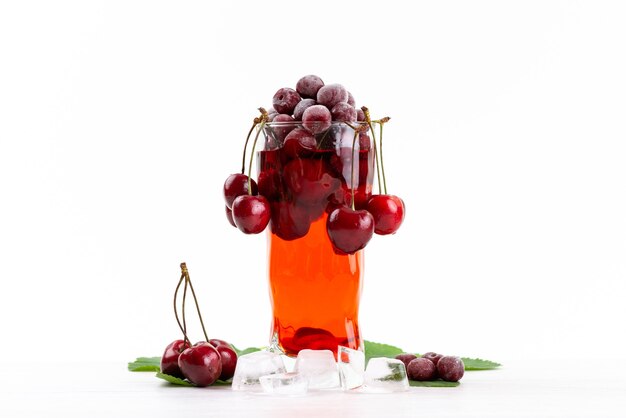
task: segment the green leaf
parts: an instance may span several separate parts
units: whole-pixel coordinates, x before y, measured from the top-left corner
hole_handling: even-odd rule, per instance
[[[432,381],[414,381],[410,380],[409,382],[410,386],[415,387],[456,387],[460,385],[460,382],[452,382],[444,381],[440,379]]]
[[[160,373],[160,357],[139,357],[134,361],[128,363],[128,371],[141,372],[146,371],[157,372],[157,377],[165,380],[173,384],[184,386],[195,386],[185,380],[168,375]],[[386,344],[369,341],[364,341],[365,356],[367,362],[374,357],[386,357],[393,358],[404,351],[398,347]],[[492,370],[501,366],[501,364],[493,361],[476,358],[472,358],[462,357],[466,371]],[[434,381],[410,381],[410,385],[416,387],[455,387],[459,385],[459,382],[448,382],[441,380]],[[232,347],[239,356],[262,350],[261,348],[251,347],[241,350],[232,345]],[[213,385],[231,385],[230,381],[223,382],[219,380]]]
[[[128,370],[135,372],[142,372],[146,371],[155,372],[153,371],[160,372],[160,363],[161,357],[139,357],[134,361],[128,363]]]
[[[501,366],[499,363],[488,360],[481,359],[475,358],[468,358],[462,357],[465,366],[465,370],[468,371],[489,370],[497,368]]]
[[[176,377],[158,372],[157,371],[156,376],[157,377],[164,380],[172,384],[183,386],[194,386],[194,385],[187,381]]]
[[[156,377],[167,381],[172,384],[183,386],[196,386],[186,380],[182,379],[169,375],[158,372],[156,373]],[[233,383],[230,380],[226,381],[218,380],[210,386],[229,386]]]
[[[365,340],[364,343],[364,347],[366,362],[370,359],[376,357],[388,357],[392,358],[399,354],[403,353],[403,350],[397,347],[391,345],[373,342]]]
[[[261,348],[253,347],[249,347],[245,349],[241,350],[231,344],[231,346],[236,353],[237,355],[237,357],[239,357],[243,355],[258,351],[261,351]]]

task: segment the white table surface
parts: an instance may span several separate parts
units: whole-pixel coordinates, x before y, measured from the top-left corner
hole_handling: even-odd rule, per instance
[[[335,417],[350,418],[399,416],[418,417],[626,417],[626,368],[622,362],[585,362],[567,361],[560,364],[528,360],[524,366],[511,364],[497,371],[467,372],[458,388],[411,388],[410,392],[395,394],[346,394],[339,392],[316,393],[301,397],[280,397],[232,392],[228,387],[194,388],[172,386],[154,377],[154,373],[130,373],[123,363],[102,363],[90,364],[72,363],[26,364],[0,363],[0,417],[151,417],[179,418],[184,417]]]

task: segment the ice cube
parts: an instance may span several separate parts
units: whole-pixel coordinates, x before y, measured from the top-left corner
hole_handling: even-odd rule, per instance
[[[238,358],[234,375],[232,379],[232,389],[239,391],[262,391],[259,379],[262,376],[277,374],[286,372],[285,366],[281,357],[279,354],[265,351],[259,351],[244,355]]]
[[[309,389],[330,389],[340,387],[340,382],[338,369],[332,351],[328,350],[318,350],[304,349],[299,352],[297,357],[294,371],[309,381]]]
[[[409,388],[409,383],[407,378],[405,365],[402,361],[388,358],[381,357],[370,359],[364,375],[364,383],[367,392],[384,392],[382,393],[407,391]]]
[[[288,373],[294,371],[296,359],[283,354],[281,354],[281,358],[282,358]]]
[[[302,395],[306,393],[308,389],[308,380],[297,373],[282,373],[263,376],[259,379],[264,392],[268,393],[284,395]]]
[[[363,385],[365,365],[365,357],[362,351],[355,350],[342,346],[338,346],[338,363],[341,385],[344,390],[354,389]]]

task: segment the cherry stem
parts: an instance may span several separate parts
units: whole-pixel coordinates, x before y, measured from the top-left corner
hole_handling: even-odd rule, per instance
[[[383,125],[391,119],[388,117],[384,117],[386,118],[383,118],[378,121],[380,129],[379,141],[380,147],[379,146],[380,152],[380,162],[383,180],[384,190],[384,194],[388,194],[384,167],[383,148]]]
[[[364,113],[366,121],[372,133],[373,146],[374,146],[375,161],[379,191],[379,194],[383,194],[382,193],[381,170],[379,161],[378,150],[378,146],[377,146],[375,134],[371,119],[369,110],[367,107],[363,106],[361,109]]]
[[[354,126],[348,122],[344,122],[354,130],[354,136],[352,145],[351,162],[351,176],[350,180],[351,192],[351,206],[352,210],[356,210],[355,207],[355,202],[354,171],[354,162],[355,158],[354,156],[356,145],[356,141],[360,134],[365,128],[364,126]]]
[[[188,282],[196,307],[199,318],[205,339],[208,343],[209,340],[204,324],[199,305],[189,274],[188,270],[185,263],[181,263],[181,269],[185,278],[186,282]]]
[[[246,152],[248,143],[253,131],[257,124],[261,122],[261,118],[265,115],[267,118],[267,111],[263,108],[262,107],[258,109],[261,113],[262,115],[263,116],[254,118],[252,127],[250,129],[247,136],[244,147],[243,152],[242,163],[241,174],[245,174],[245,170]]]
[[[252,133],[258,122],[258,118],[255,118],[252,126],[250,129],[246,139],[243,152],[242,165],[241,174],[245,174],[245,169],[246,151],[249,140],[250,137]]]
[[[359,135],[359,131],[355,131],[354,136],[352,147],[351,164],[351,204],[352,210],[355,210],[355,201],[354,180],[354,159],[355,147],[356,141]]]
[[[185,340],[190,346],[191,344],[187,336],[187,332],[186,317],[185,310],[186,312],[185,305],[186,298],[188,283],[186,279],[185,280],[184,289],[183,293],[182,308],[183,329],[183,333],[185,337]],[[185,277],[184,274],[183,272],[183,277]]]
[[[188,338],[186,334],[186,330],[183,327],[179,318],[176,301],[177,303],[177,295],[180,287],[185,277],[182,273],[179,281],[176,287],[174,295],[174,303],[173,303],[176,320],[180,329],[183,334],[183,339],[185,342],[189,342]]]
[[[256,147],[257,141],[261,132],[262,132],[265,125],[267,121],[267,113],[263,113],[259,119],[261,124],[257,131],[255,138],[253,142],[251,154],[249,161],[248,178],[248,194],[252,196],[252,188],[251,184],[253,159]]]

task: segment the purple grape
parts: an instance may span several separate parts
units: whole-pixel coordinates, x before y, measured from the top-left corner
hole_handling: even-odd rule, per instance
[[[272,123],[281,123],[280,125],[273,126],[273,131],[278,141],[282,142],[286,137],[296,126],[292,123],[281,125],[283,123],[294,122],[294,119],[289,115],[284,114],[280,114],[273,117]]]
[[[351,122],[355,122],[357,118],[356,110],[348,104],[343,102],[337,104],[333,107],[331,111],[332,119],[338,121]]]
[[[308,98],[300,101],[296,106],[294,110],[293,115],[295,120],[302,120],[302,116],[304,112],[307,108],[316,104],[317,104],[315,100],[313,99],[308,99]]]
[[[304,128],[305,128],[314,135],[326,131],[331,125],[332,119],[330,111],[324,106],[320,105],[313,105],[305,110],[302,117],[302,124]]]
[[[301,100],[300,95],[294,90],[290,88],[280,88],[275,94],[273,98],[273,106],[278,113],[285,114],[291,114],[296,106]]]
[[[410,380],[421,381],[426,381],[434,379],[436,375],[436,367],[433,362],[428,359],[424,358],[415,358],[408,364],[407,369],[407,375]]]
[[[310,98],[315,99],[320,88],[324,86],[324,83],[321,78],[315,75],[308,75],[303,77],[297,82],[296,87],[296,91],[304,98]]]
[[[365,121],[365,115],[362,109],[356,109],[357,117],[357,121]]]
[[[453,356],[443,356],[437,364],[437,370],[439,377],[446,381],[455,382],[459,381],[463,377],[464,373],[464,364],[461,358]]]
[[[322,105],[326,106],[328,109],[332,109],[337,103],[347,103],[348,97],[348,93],[346,89],[342,85],[338,84],[329,84],[331,85],[326,85],[321,88],[320,89],[317,94],[317,102]]]
[[[404,366],[408,368],[408,365],[412,360],[417,358],[417,356],[413,354],[407,353],[403,353],[396,356],[394,358],[400,360],[406,365]]]
[[[422,355],[423,358],[427,358],[432,361],[435,365],[437,365],[439,361],[443,356],[442,354],[438,354],[434,352],[428,352]]]
[[[351,93],[349,92],[348,91],[348,96],[347,103],[353,107],[355,107],[355,100]]]

